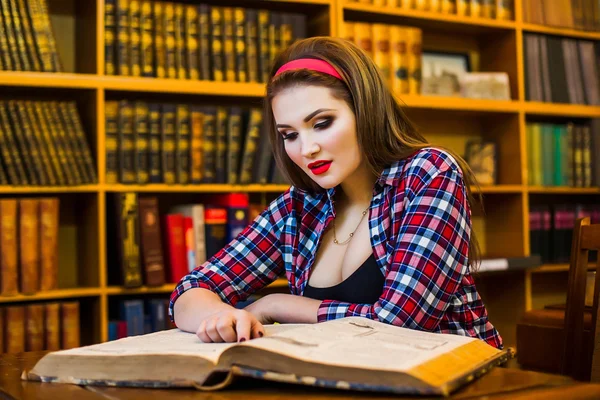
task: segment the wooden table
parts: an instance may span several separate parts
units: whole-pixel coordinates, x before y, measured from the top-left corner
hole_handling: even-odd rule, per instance
[[[391,399],[399,396],[322,389],[296,385],[287,385],[248,379],[241,379],[228,389],[210,393],[181,389],[166,390],[160,389],[112,388],[104,387],[80,387],[75,385],[43,383],[21,381],[20,376],[23,370],[31,368],[46,352],[33,352],[17,354],[0,354],[0,399],[19,399],[60,400],[73,399],[84,400],[149,399],[158,398],[163,399],[256,400],[260,399],[275,400],[300,399],[322,400],[337,399]],[[503,368],[494,368],[491,372],[455,393],[451,399],[476,399],[485,397],[490,400],[501,399],[536,399],[540,400],[559,399],[600,399],[600,384],[595,384],[575,382],[567,377]]]

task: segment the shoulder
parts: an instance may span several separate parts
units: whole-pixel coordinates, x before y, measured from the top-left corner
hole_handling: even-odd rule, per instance
[[[416,151],[409,156],[393,164],[382,173],[382,178],[385,178],[385,182],[402,190],[415,193],[435,179],[439,175],[445,173],[452,173],[458,179],[462,179],[462,172],[456,159],[448,151],[433,147],[428,147]]]

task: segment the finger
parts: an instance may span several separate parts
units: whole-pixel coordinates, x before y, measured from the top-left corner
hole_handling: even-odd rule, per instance
[[[223,342],[223,340],[219,334],[217,330],[216,325],[217,320],[214,318],[212,318],[206,322],[206,332],[207,334],[210,338],[212,342],[219,343]]]
[[[226,342],[235,342],[237,338],[236,331],[235,333],[233,318],[229,315],[217,319],[216,328],[218,333],[222,339]]]
[[[206,332],[206,322],[205,320],[201,322],[196,334],[201,341],[205,343],[209,343],[212,342],[212,341]]]
[[[235,325],[237,336],[238,342],[242,342],[251,338],[250,334],[251,326],[250,314],[246,313],[238,315],[235,321]]]
[[[251,338],[259,338],[265,336],[265,330],[263,325],[258,321],[257,321],[252,325],[251,330]]]

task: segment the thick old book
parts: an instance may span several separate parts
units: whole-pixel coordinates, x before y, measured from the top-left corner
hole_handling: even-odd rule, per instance
[[[63,351],[49,353],[40,360],[32,370],[23,372],[23,379],[38,381],[78,384],[161,388],[170,387],[195,387],[202,390],[221,389],[231,384],[236,376],[247,376],[259,379],[352,390],[438,395],[446,395],[505,361],[513,355],[512,350],[499,350],[478,339],[456,335],[431,333],[397,327],[359,317],[350,317],[316,324],[267,325],[265,337],[238,343],[202,343],[195,334],[174,329]]]

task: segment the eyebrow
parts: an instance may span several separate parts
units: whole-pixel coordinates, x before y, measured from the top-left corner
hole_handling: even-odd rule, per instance
[[[325,111],[334,111],[333,109],[321,108],[320,108],[311,113],[304,118],[304,122],[308,122],[309,121],[317,115]],[[276,127],[279,128],[291,128],[291,126],[290,125],[282,124],[277,124]]]

